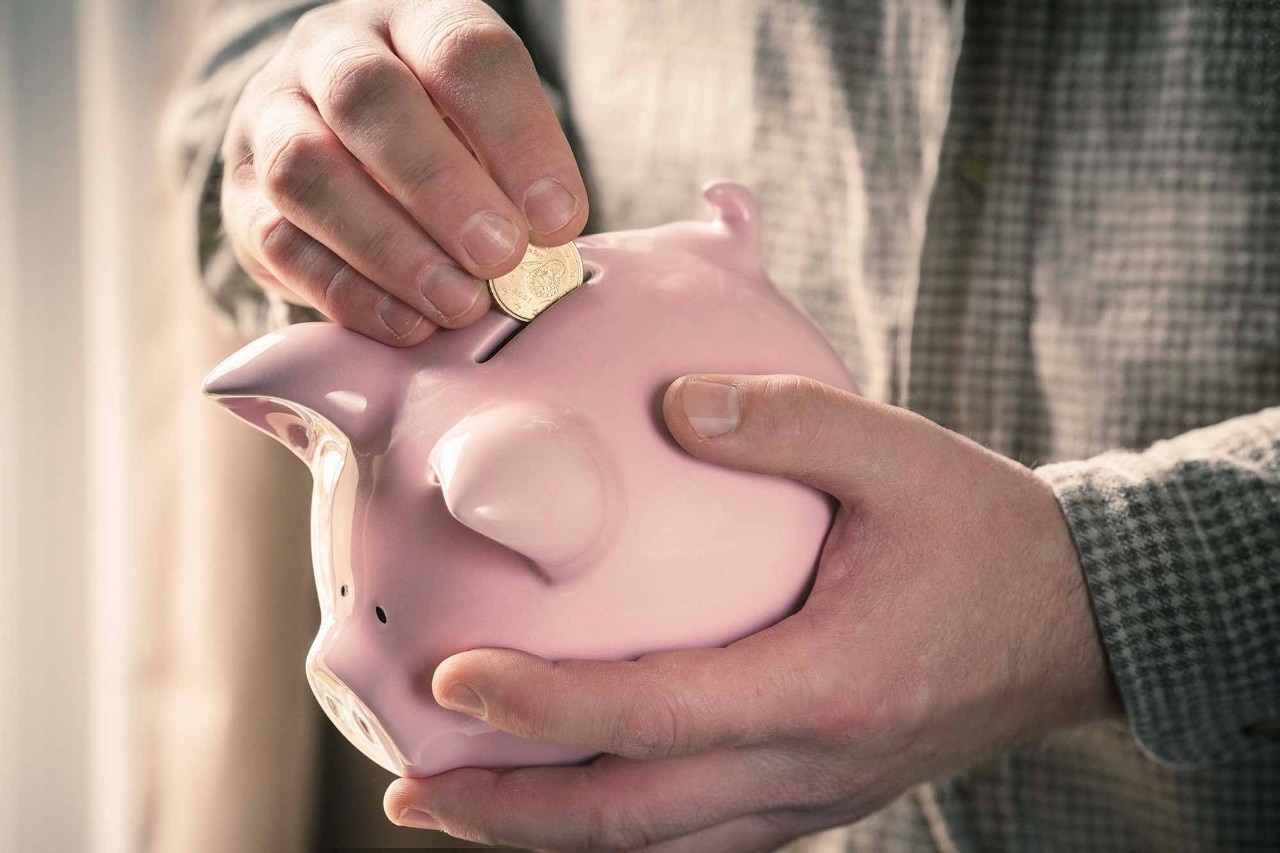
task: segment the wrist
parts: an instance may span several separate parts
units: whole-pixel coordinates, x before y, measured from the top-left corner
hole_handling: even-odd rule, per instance
[[[1107,657],[1105,647],[1089,593],[1080,556],[1061,506],[1048,483],[1038,481],[1044,495],[1042,529],[1047,552],[1046,581],[1049,585],[1043,629],[1048,642],[1045,679],[1051,689],[1044,691],[1046,720],[1051,730],[1121,717],[1124,709]]]

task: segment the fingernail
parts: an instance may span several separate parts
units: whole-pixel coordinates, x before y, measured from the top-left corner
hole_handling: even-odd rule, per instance
[[[725,383],[694,379],[687,381],[681,391],[681,400],[687,420],[700,437],[707,438],[726,434],[735,428],[740,418],[740,399],[736,387]]]
[[[473,307],[480,296],[482,286],[479,280],[452,266],[441,264],[431,268],[420,288],[421,295],[447,320],[453,320],[464,315]]]
[[[395,821],[397,825],[430,830],[439,830],[442,826],[429,813],[412,807],[406,807],[399,812]]]
[[[423,316],[393,297],[387,296],[381,300],[379,307],[379,315],[385,326],[399,339],[405,339],[414,332],[423,321]]]
[[[557,180],[550,178],[544,178],[533,184],[524,195],[524,213],[531,229],[536,232],[546,234],[553,233],[568,224],[579,211],[579,200]]]
[[[449,708],[472,716],[481,717],[485,711],[484,701],[470,688],[466,685],[461,683],[454,683],[443,692],[442,703]]]
[[[482,265],[497,264],[507,259],[513,252],[519,232],[514,223],[497,213],[487,211],[474,214],[463,224],[462,240],[467,252],[476,263]]]

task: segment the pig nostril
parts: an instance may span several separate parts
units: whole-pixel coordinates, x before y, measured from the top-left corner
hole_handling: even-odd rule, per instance
[[[373,736],[366,721],[361,715],[356,718],[357,725],[362,733],[368,740],[373,741]]]
[[[371,744],[377,744],[377,740],[367,719],[363,710],[359,707],[353,701],[349,707],[350,715],[361,735]]]
[[[340,595],[345,598],[348,595],[349,589],[348,585],[345,584],[340,587]]]
[[[375,606],[375,612],[377,617],[381,623],[386,624],[387,622],[387,617],[385,611],[379,606]]]

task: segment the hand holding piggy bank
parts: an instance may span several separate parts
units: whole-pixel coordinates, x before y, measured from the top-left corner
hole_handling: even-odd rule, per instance
[[[672,380],[688,372],[797,373],[849,390],[851,377],[816,328],[774,288],[762,272],[758,213],[750,194],[741,186],[719,182],[704,191],[717,218],[579,239],[587,281],[526,327],[495,311],[463,330],[438,333],[411,349],[393,349],[331,324],[304,324],[265,336],[230,357],[207,377],[204,391],[235,414],[289,446],[315,475],[311,543],[323,622],[306,664],[309,683],[332,722],[371,759],[398,775],[425,776],[464,766],[499,768],[582,760],[584,750],[520,739],[438,705],[431,695],[431,676],[441,660],[476,647],[510,647],[550,658],[628,659],[659,650],[722,645],[771,625],[795,609],[805,596],[833,511],[829,497],[795,482],[712,466],[688,456],[671,440],[661,420],[661,395]]]

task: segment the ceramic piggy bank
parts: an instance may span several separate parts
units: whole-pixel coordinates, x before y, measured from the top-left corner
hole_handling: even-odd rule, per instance
[[[365,755],[398,775],[424,776],[463,766],[501,767],[570,762],[588,757],[579,750],[518,739],[435,704],[429,687],[435,667],[447,656],[476,647],[513,647],[550,658],[630,659],[657,650],[723,645],[784,619],[805,596],[833,511],[828,497],[791,481],[727,470],[693,458],[673,442],[661,418],[661,398],[670,381],[690,372],[797,373],[849,389],[851,377],[816,328],[774,288],[762,271],[758,212],[748,191],[722,182],[704,190],[716,219],[579,239],[587,279],[527,326],[494,311],[466,329],[438,332],[417,347],[396,350],[329,323],[303,324],[267,335],[227,359],[206,378],[205,391],[231,412],[290,447],[314,474],[311,542],[323,623],[305,664],[309,682],[326,714]]]

